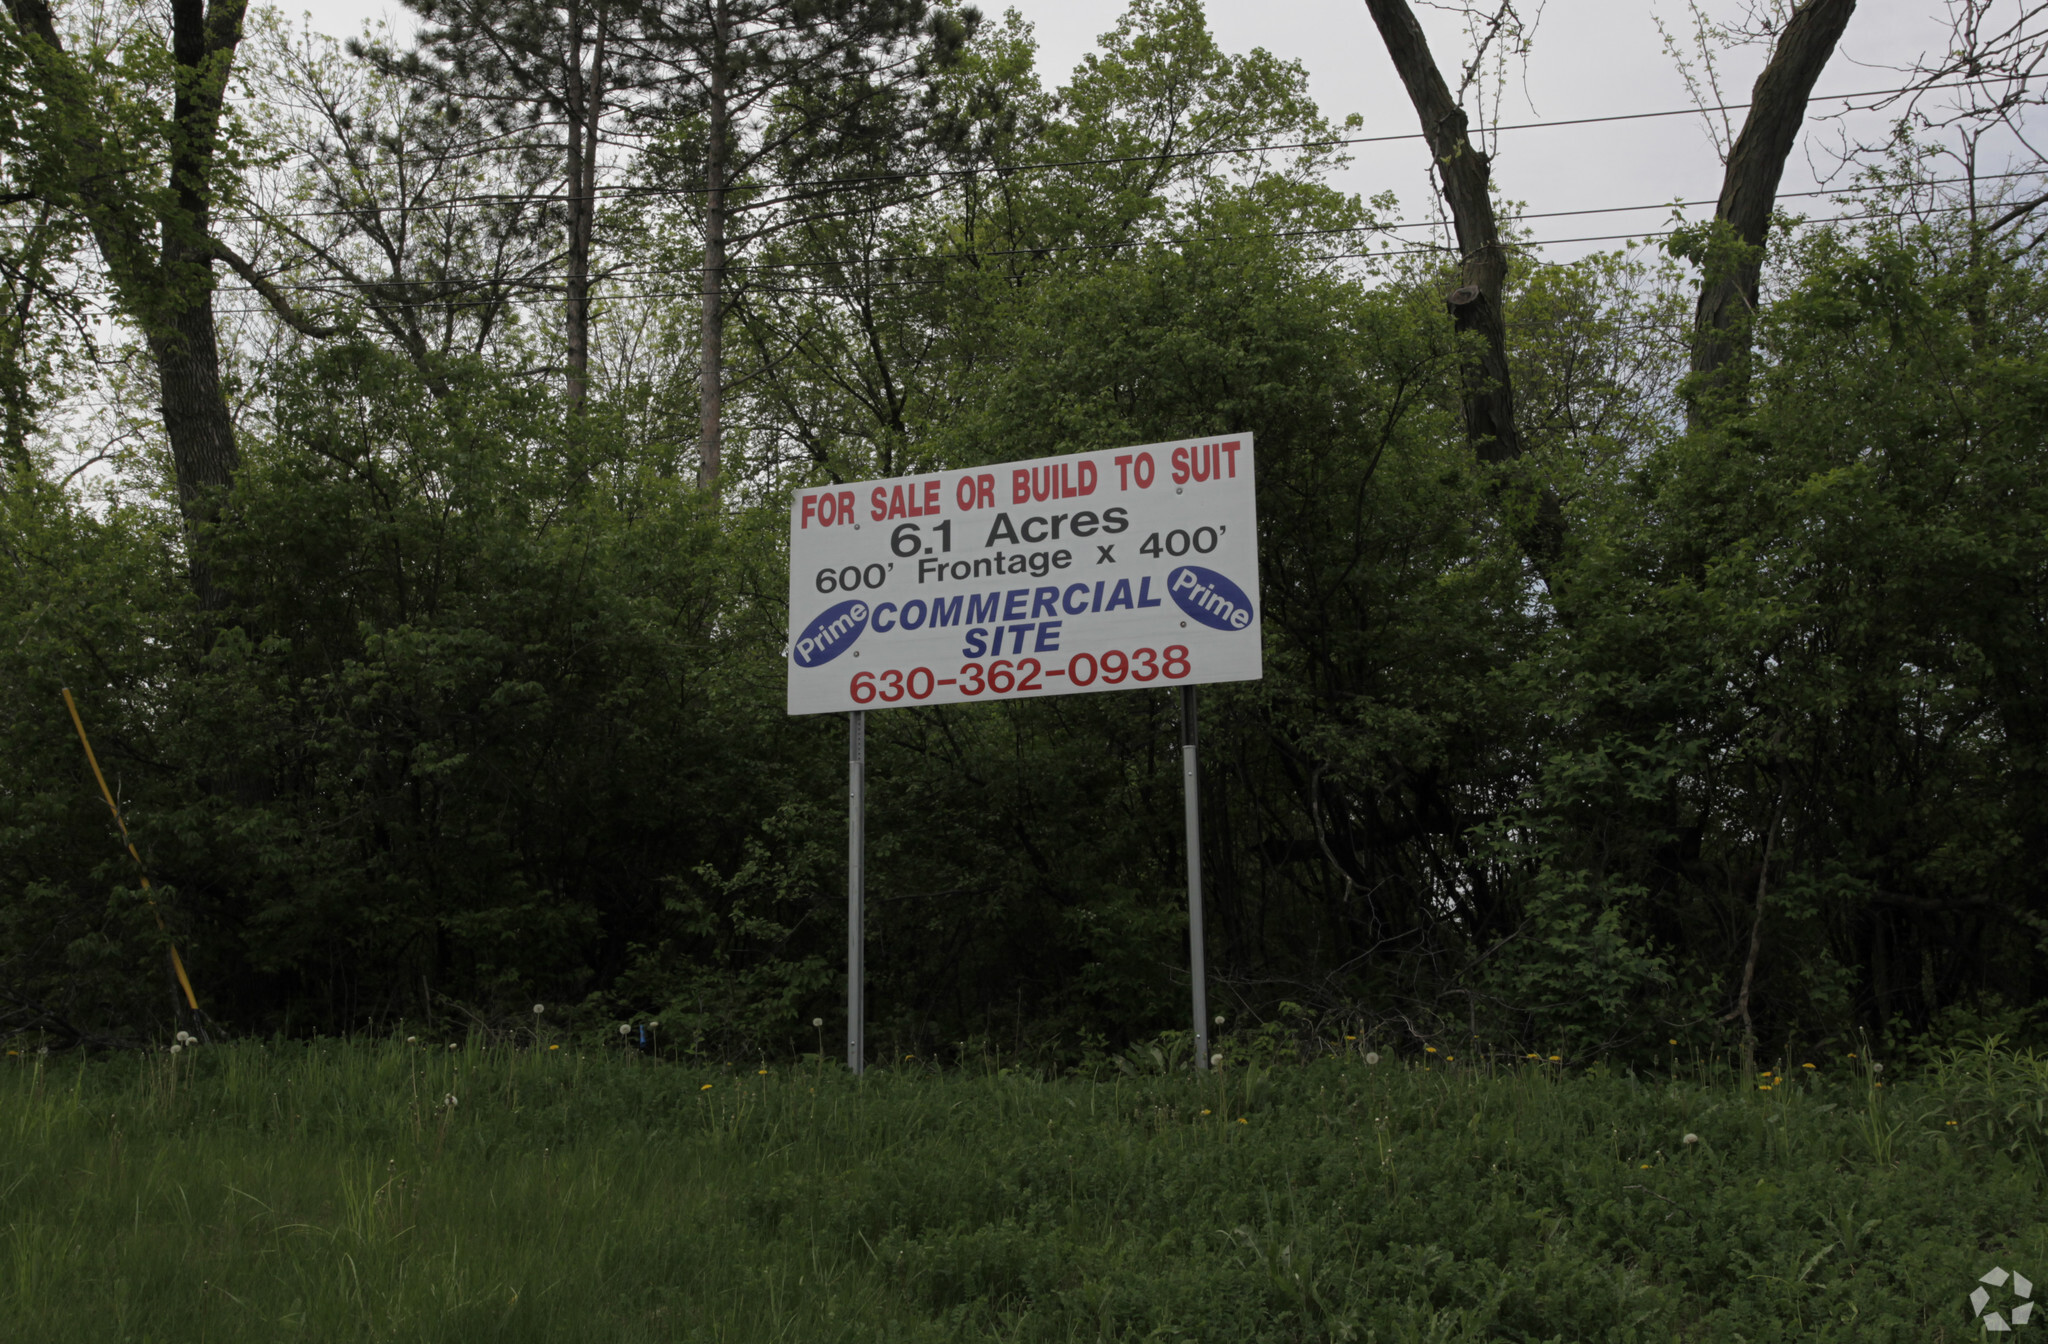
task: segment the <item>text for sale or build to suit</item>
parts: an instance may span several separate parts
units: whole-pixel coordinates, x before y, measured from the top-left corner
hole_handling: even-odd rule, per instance
[[[1262,675],[1253,435],[1243,433],[799,491],[792,498],[788,710],[805,714],[1255,679]]]

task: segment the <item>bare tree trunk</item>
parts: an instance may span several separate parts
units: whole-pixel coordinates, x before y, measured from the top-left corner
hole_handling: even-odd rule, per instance
[[[158,371],[164,423],[174,462],[181,512],[186,522],[189,578],[203,609],[219,610],[227,598],[214,584],[201,529],[218,521],[240,462],[228,403],[222,388],[213,304],[215,252],[210,242],[210,181],[229,60],[240,39],[246,0],[206,5],[203,0],[172,0],[173,54],[180,72],[173,108],[174,125],[170,168],[177,208],[162,223],[161,283],[164,287],[165,319],[149,333]]]
[[[584,68],[581,13],[572,10],[567,93],[570,114],[567,127],[570,207],[565,312],[567,359],[566,400],[570,415],[580,415],[587,402],[590,316],[590,268],[594,226],[600,124],[605,90],[609,5],[599,6],[596,38],[586,75]]]
[[[1710,261],[1697,306],[1692,371],[1718,384],[1726,384],[1725,368],[1749,347],[1749,322],[1758,302],[1764,243],[1784,165],[1802,126],[1813,85],[1827,63],[1854,10],[1856,0],[1806,0],[1793,12],[1752,92],[1751,108],[1729,155],[1715,220],[1726,220],[1746,250],[1731,266],[1717,267]]]
[[[708,140],[706,158],[706,213],[702,283],[702,309],[700,347],[700,447],[699,486],[706,489],[718,488],[722,454],[722,344],[724,317],[725,224],[724,178],[729,120],[726,62],[727,15],[723,0],[716,0],[713,11],[713,58],[711,62]]]
[[[219,610],[227,606],[227,596],[214,582],[202,529],[219,521],[239,463],[232,422],[221,384],[209,278],[203,294],[173,316],[168,329],[150,333],[149,345],[157,369],[163,421],[171,449],[180,511],[185,526],[189,581],[203,609]]]
[[[1454,224],[1461,257],[1461,284],[1446,297],[1457,331],[1472,340],[1477,349],[1465,360],[1462,410],[1468,440],[1480,460],[1497,466],[1523,462],[1525,451],[1516,426],[1512,379],[1505,346],[1504,290],[1508,267],[1490,195],[1490,161],[1469,140],[1467,117],[1443,79],[1408,0],[1364,0],[1419,117],[1423,135],[1436,162],[1441,187]],[[1548,577],[1561,557],[1565,538],[1562,509],[1553,491],[1518,472],[1507,487],[1509,520],[1533,564]]]

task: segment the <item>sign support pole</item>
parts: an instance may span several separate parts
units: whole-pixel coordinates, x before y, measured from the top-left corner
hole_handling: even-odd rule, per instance
[[[856,1077],[864,1072],[864,908],[865,886],[864,860],[865,818],[865,712],[857,710],[849,712],[849,804],[847,1065]]]
[[[1190,959],[1196,1068],[1210,1068],[1210,1054],[1202,884],[1200,808],[1197,759],[1198,739],[1196,686],[1187,685],[1180,688],[1180,696],[1189,919]]]

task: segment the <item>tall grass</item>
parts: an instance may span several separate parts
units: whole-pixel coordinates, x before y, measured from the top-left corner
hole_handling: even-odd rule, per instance
[[[13,1061],[0,1075],[0,1338],[41,1341],[518,1340],[1912,1340],[1978,1338],[1965,1295],[1995,1262],[2048,1282],[2043,1173],[2025,1089],[2048,1085],[2005,1053],[1891,1087],[1843,1060],[1754,1082],[1699,1069],[1686,1078],[1562,1072],[1557,1065],[1368,1064],[1355,1055],[1296,1066],[1045,1081],[1022,1073],[879,1073],[857,1082],[833,1067],[715,1072],[591,1050],[325,1042],[220,1047],[137,1060]]]

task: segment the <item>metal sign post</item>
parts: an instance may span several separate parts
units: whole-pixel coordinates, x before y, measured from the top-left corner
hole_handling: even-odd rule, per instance
[[[858,1076],[864,1072],[864,945],[865,713],[857,710],[849,712],[849,775],[848,960],[847,1061],[849,1069]]]
[[[1196,1068],[1210,1068],[1210,1053],[1206,988],[1206,965],[1202,889],[1200,809],[1197,756],[1198,743],[1196,686],[1190,685],[1180,688],[1181,719],[1192,998]]]

